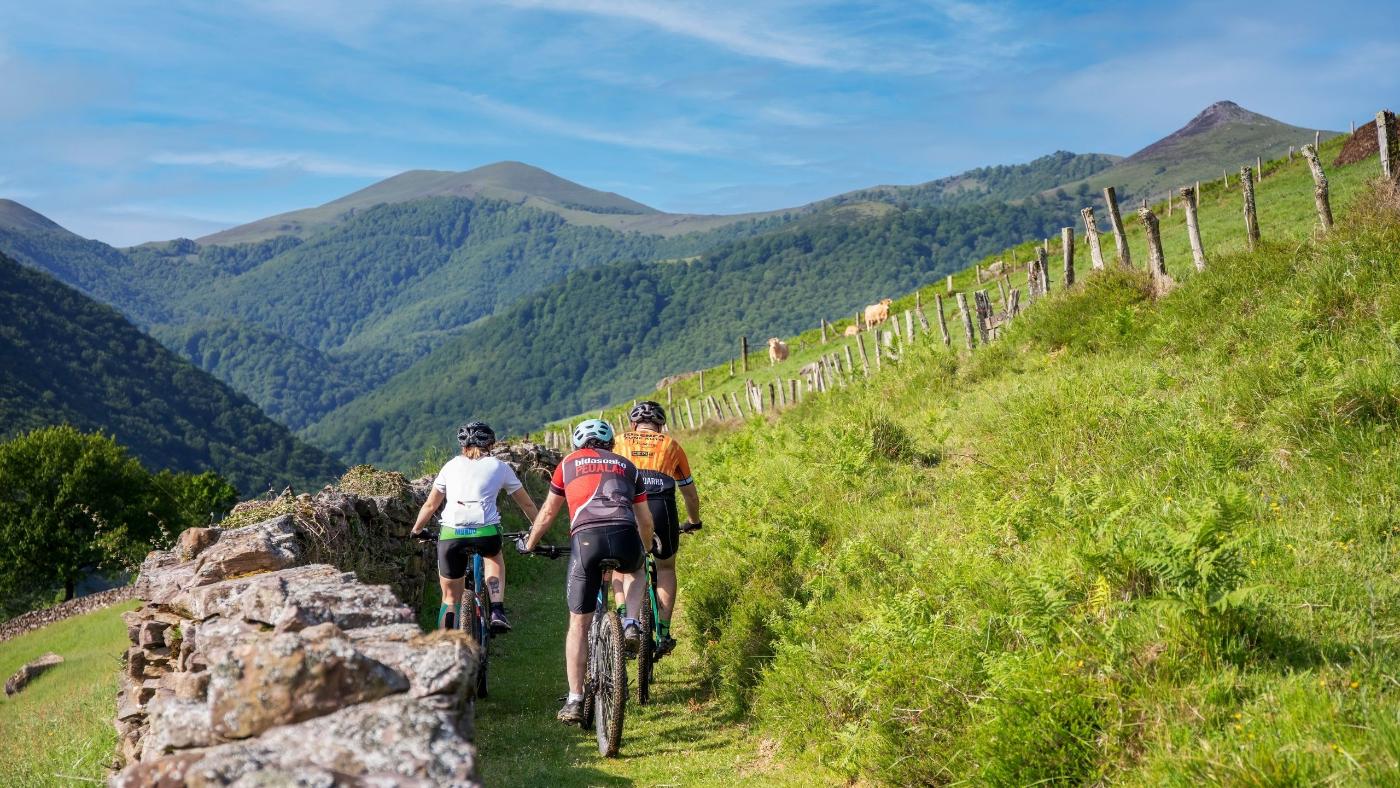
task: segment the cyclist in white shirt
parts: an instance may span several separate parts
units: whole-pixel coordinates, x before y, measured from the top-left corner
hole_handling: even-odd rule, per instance
[[[511,496],[531,523],[539,511],[510,466],[489,454],[496,440],[495,432],[483,422],[472,422],[458,429],[458,439],[463,452],[445,464],[437,476],[427,500],[420,510],[411,534],[418,536],[441,507],[440,528],[438,538],[438,567],[442,597],[438,620],[439,628],[454,629],[458,622],[458,606],[462,600],[466,576],[474,552],[483,557],[486,582],[491,602],[490,627],[494,634],[509,633],[511,626],[504,613],[505,564],[501,551],[500,515],[496,503],[498,493],[503,489]]]

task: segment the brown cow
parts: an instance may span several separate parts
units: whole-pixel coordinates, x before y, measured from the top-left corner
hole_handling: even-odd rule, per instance
[[[886,298],[876,304],[867,306],[865,309],[864,316],[867,328],[877,326],[888,320],[889,316],[889,307],[892,302],[891,299]]]
[[[855,336],[860,333],[860,329],[858,325],[853,324],[846,327],[844,331],[844,336]]]
[[[780,362],[787,359],[789,355],[789,346],[779,338],[774,337],[767,340],[770,361],[770,365]]]

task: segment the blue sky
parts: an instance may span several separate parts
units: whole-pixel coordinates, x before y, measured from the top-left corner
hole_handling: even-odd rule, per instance
[[[22,201],[79,233],[121,245],[204,233],[282,211],[318,204],[408,168],[461,170],[512,158],[675,212],[732,212],[785,207],[872,184],[920,182],[976,166],[1024,161],[1058,149],[1128,154],[1181,125],[1207,104],[1223,98],[1297,125],[1342,130],[1384,106],[1400,106],[1400,5],[1393,2],[1046,3],[937,0],[682,2],[631,0],[223,0],[219,2],[90,2],[7,0],[0,8],[0,196]]]

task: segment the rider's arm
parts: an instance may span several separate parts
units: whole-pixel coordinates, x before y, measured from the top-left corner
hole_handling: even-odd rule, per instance
[[[692,524],[701,523],[700,512],[700,504],[698,495],[694,482],[679,488],[687,514],[687,521]]]
[[[643,545],[650,551],[654,535],[654,522],[650,509],[644,497],[641,502],[634,502],[632,506]]]
[[[526,546],[526,551],[533,551],[538,545],[560,511],[565,501],[565,497],[551,491],[546,498],[545,502],[536,515],[528,536]]]
[[[509,494],[511,497],[521,509],[527,519],[533,522],[538,514],[538,509],[530,496],[523,487],[522,487]]]
[[[419,512],[412,530],[413,535],[419,533],[441,507],[445,500],[445,493],[434,487]]]

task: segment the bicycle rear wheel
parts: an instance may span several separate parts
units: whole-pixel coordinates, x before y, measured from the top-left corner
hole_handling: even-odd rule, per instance
[[[647,578],[647,586],[642,599],[639,615],[639,625],[641,632],[641,641],[637,659],[637,691],[639,704],[644,705],[650,703],[650,687],[654,671],[656,640],[656,611],[654,605],[655,596],[651,578],[653,573],[649,571],[645,574]]]
[[[598,665],[598,654],[596,647],[598,640],[598,632],[605,609],[602,605],[600,598],[600,603],[596,609],[587,634],[587,642],[589,647],[583,690],[582,711],[579,724],[582,729],[587,730],[595,726],[595,715],[596,707],[595,688],[597,684]]]
[[[471,615],[462,615],[463,627],[477,644],[480,650],[477,675],[476,698],[488,698],[489,639],[490,641],[489,622],[486,612],[489,608],[489,600],[483,605],[482,599],[485,594],[484,569],[479,555],[473,555],[472,571],[468,576],[468,593],[464,595],[463,608],[471,607]]]
[[[615,612],[608,612],[600,622],[592,653],[597,655],[595,697],[595,725],[600,755],[607,757],[615,757],[620,749],[626,701],[628,692],[621,620]]]

